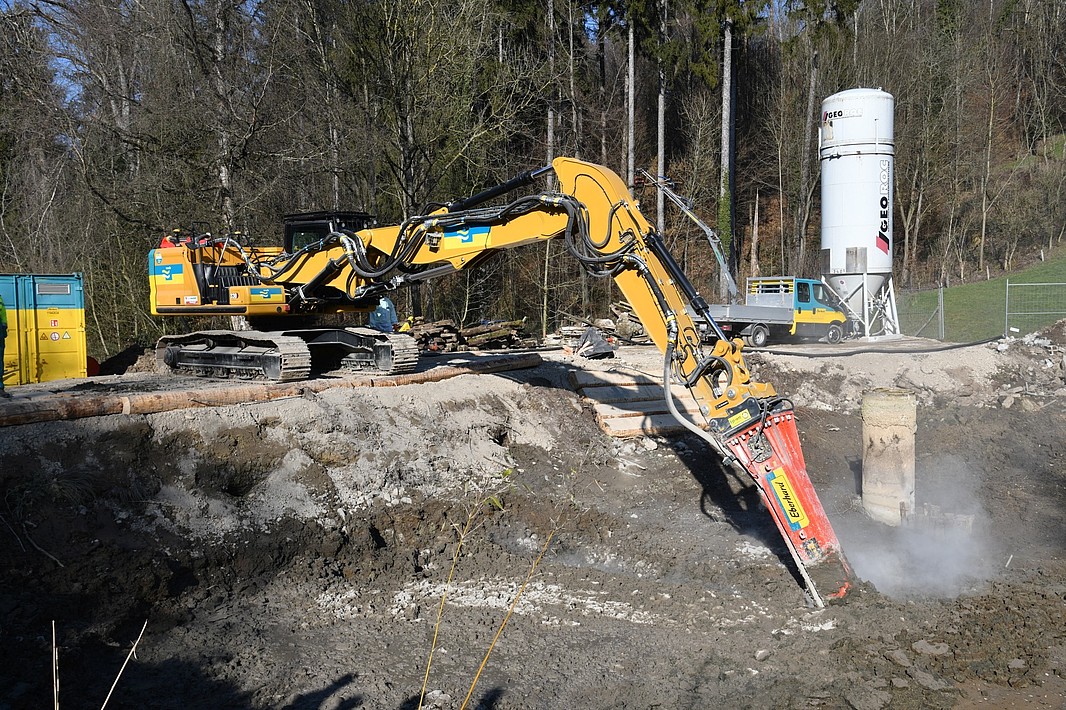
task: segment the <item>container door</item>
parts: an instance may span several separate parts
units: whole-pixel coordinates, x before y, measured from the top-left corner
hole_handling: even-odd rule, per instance
[[[32,316],[36,347],[36,358],[31,373],[31,381],[38,382],[86,376],[87,359],[84,318],[84,298],[81,275],[64,276],[27,276],[25,286],[26,293],[33,303]]]
[[[3,356],[3,382],[6,387],[23,383],[20,365],[22,358],[23,343],[21,337],[19,300],[15,274],[0,274],[0,297],[4,301],[8,322],[8,331]]]

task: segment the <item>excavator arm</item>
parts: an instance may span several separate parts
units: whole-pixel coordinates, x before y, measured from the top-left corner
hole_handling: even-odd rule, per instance
[[[771,384],[755,381],[744,363],[741,340],[729,340],[711,317],[707,305],[638,208],[622,180],[608,168],[561,156],[548,167],[528,172],[474,196],[443,205],[430,214],[413,217],[399,225],[330,233],[318,244],[291,254],[269,249],[249,250],[217,241],[179,253],[156,249],[151,258],[153,264],[188,262],[188,270],[197,274],[218,266],[229,267],[235,279],[229,304],[253,297],[256,290],[277,289],[278,297],[265,311],[286,314],[319,310],[334,311],[370,309],[382,293],[475,265],[500,251],[550,239],[562,239],[569,253],[592,275],[613,278],[664,357],[664,392],[673,415],[692,432],[707,442],[724,462],[751,477],[784,540],[814,602],[843,597],[852,585],[852,574],[839,543],[807,474],[791,402],[777,394]],[[548,173],[553,173],[559,189],[521,196],[499,207],[486,204],[531,184]],[[203,311],[214,307],[198,293],[194,296],[153,284],[153,297],[164,292],[168,310],[182,310],[182,297]],[[687,386],[702,415],[694,422],[679,412],[671,396],[671,381]],[[706,346],[694,318],[709,324],[717,340]]]
[[[558,158],[551,163],[560,191],[523,198],[498,211],[473,211],[469,203],[423,222],[427,234],[415,260],[429,253],[450,254],[449,248],[459,249],[448,261],[457,269],[489,250],[511,247],[537,239],[563,237],[570,253],[593,275],[613,277],[652,340],[664,354],[664,391],[674,417],[707,442],[726,463],[745,473],[753,480],[817,606],[823,605],[823,596],[836,600],[846,595],[852,584],[852,574],[836,536],[808,476],[798,436],[792,402],[778,395],[770,384],[754,381],[744,362],[741,339],[729,341],[711,316],[707,305],[638,208],[621,179],[610,169],[569,158]],[[670,381],[685,384],[700,407],[701,421],[689,421],[672,403]],[[713,346],[705,347],[693,316],[700,316],[718,337]],[[450,239],[460,243],[448,248]]]

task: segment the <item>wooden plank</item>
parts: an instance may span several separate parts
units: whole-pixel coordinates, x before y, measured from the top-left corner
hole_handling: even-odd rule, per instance
[[[592,402],[607,403],[663,399],[664,394],[660,385],[635,385],[618,385],[581,388],[580,394]],[[677,399],[690,397],[687,389],[679,385],[675,385],[672,389]]]
[[[569,376],[571,385],[576,389],[599,386],[633,384],[656,384],[661,385],[662,377],[656,377],[642,373],[634,373],[614,371],[572,370]]]
[[[621,417],[602,420],[599,424],[605,433],[618,438],[646,435],[665,435],[681,433],[688,431],[669,414],[660,414],[637,417]]]
[[[598,403],[593,406],[593,410],[598,418],[615,418],[670,413],[664,398],[657,401],[648,400],[640,401],[621,402],[612,404],[606,403]],[[675,405],[679,411],[690,414],[695,419],[703,418],[698,405],[693,401],[675,400]]]
[[[572,370],[569,377],[571,385],[592,405],[597,423],[606,434],[619,438],[652,435],[674,435],[688,430],[671,415],[664,398],[661,377],[639,372],[584,370]],[[676,384],[672,386],[676,408],[695,421],[702,421],[702,415],[687,388]]]

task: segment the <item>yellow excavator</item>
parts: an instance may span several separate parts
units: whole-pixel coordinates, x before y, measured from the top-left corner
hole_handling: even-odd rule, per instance
[[[664,357],[663,386],[672,415],[715,450],[724,462],[752,478],[784,539],[814,604],[844,597],[853,584],[853,575],[808,476],[799,441],[792,403],[767,383],[755,382],[744,363],[741,339],[730,340],[717,325],[702,298],[639,209],[622,180],[608,168],[561,156],[548,165],[394,226],[378,226],[364,213],[323,213],[288,218],[282,247],[244,247],[236,238],[181,234],[169,236],[149,257],[152,312],[158,315],[231,315],[247,317],[258,329],[237,331],[217,330],[161,338],[156,352],[162,365],[175,371],[210,376],[291,380],[307,377],[312,370],[346,367],[392,373],[413,370],[418,355],[413,339],[404,334],[349,327],[289,329],[260,326],[301,321],[293,316],[374,310],[383,295],[418,282],[477,265],[499,251],[549,239],[562,238],[570,254],[592,275],[613,278]],[[678,411],[671,394],[671,381],[687,386],[702,415],[694,422]],[[495,207],[488,204],[549,174],[554,174],[559,189],[520,196]],[[711,340],[696,326],[697,319],[711,327]]]

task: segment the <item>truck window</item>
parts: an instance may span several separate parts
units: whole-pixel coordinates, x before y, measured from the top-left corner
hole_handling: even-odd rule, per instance
[[[834,308],[835,299],[829,293],[822,283],[818,283],[813,285],[813,294],[815,301],[824,306],[830,308]]]
[[[797,303],[802,304],[810,304],[811,298],[811,284],[799,280],[796,285],[797,289],[796,294]]]

